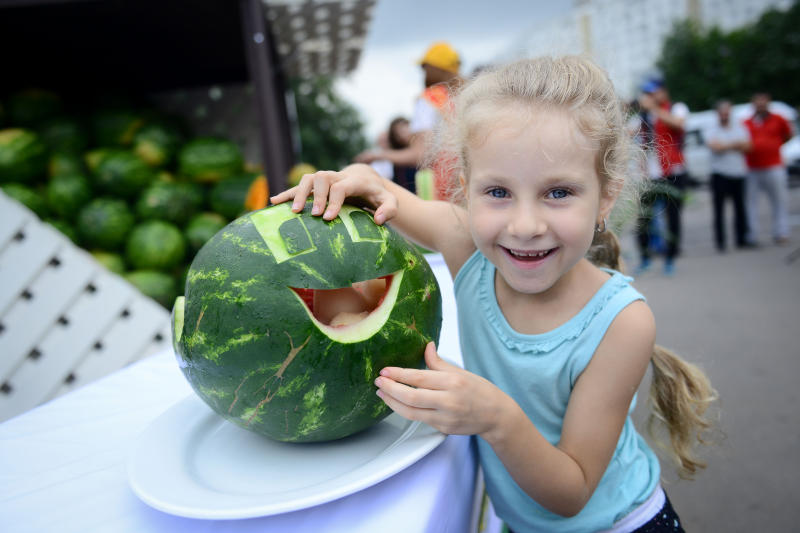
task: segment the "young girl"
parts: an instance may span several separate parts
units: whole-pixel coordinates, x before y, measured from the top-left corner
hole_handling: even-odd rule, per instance
[[[464,205],[423,200],[378,176],[364,164],[305,176],[299,185],[272,198],[275,204],[293,199],[293,210],[300,211],[313,192],[312,213],[331,221],[346,199],[373,209],[376,223],[386,222],[426,248],[441,252],[454,279],[464,371],[442,360],[431,343],[425,353],[428,370],[384,368],[377,379],[378,394],[396,412],[409,419],[420,420],[448,434],[475,434],[488,492],[498,514],[514,531],[683,531],[659,484],[660,468],[656,456],[634,428],[631,418],[636,391],[650,362],[654,363],[654,415],[665,423],[682,474],[690,475],[703,466],[690,451],[694,437],[709,425],[702,416],[715,393],[700,370],[655,345],[655,319],[643,298],[618,271],[619,249],[607,226],[607,217],[623,189],[628,163],[628,137],[620,104],[605,73],[586,59],[565,57],[521,61],[478,76],[460,91],[433,154],[449,149],[458,165],[453,169]],[[608,268],[597,267],[588,257]]]

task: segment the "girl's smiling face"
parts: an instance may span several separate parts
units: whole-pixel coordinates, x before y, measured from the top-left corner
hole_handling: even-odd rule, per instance
[[[492,126],[487,136],[473,146],[469,146],[468,157],[469,178],[466,187],[470,229],[476,246],[497,268],[500,281],[516,292],[540,295],[555,286],[584,257],[592,242],[596,224],[610,212],[614,199],[603,194],[596,167],[598,146],[581,132],[565,111],[538,110],[535,114],[521,113],[507,115],[501,126]],[[523,120],[527,116],[535,120]]]

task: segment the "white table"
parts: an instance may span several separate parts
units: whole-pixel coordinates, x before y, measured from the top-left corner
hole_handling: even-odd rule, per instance
[[[3,531],[47,533],[134,532],[305,532],[443,532],[464,533],[472,529],[476,472],[475,454],[468,437],[450,436],[432,452],[413,465],[378,484],[335,501],[295,512],[243,520],[202,520],[182,518],[158,511],[141,502],[128,486],[126,465],[137,436],[160,414],[192,392],[169,349],[24,414],[0,424],[0,527]],[[444,294],[444,323],[439,349],[443,356],[460,363],[454,299],[449,274],[438,256],[429,257]]]

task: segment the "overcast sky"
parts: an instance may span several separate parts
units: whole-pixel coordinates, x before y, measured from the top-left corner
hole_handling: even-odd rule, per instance
[[[432,42],[440,40],[448,41],[461,55],[463,73],[468,74],[477,66],[490,62],[509,48],[523,33],[566,13],[574,2],[565,0],[377,0],[364,48],[357,69],[338,83],[340,94],[358,108],[366,125],[366,131],[371,141],[397,115],[410,116],[415,98],[422,90],[422,72],[417,63]]]

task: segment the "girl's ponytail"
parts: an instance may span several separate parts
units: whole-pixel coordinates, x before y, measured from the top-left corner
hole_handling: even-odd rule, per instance
[[[647,424],[648,434],[664,449],[669,451],[678,468],[680,478],[691,479],[698,470],[707,466],[696,456],[694,448],[695,441],[700,444],[709,444],[705,434],[712,428],[713,423],[706,415],[708,408],[717,398],[717,393],[712,387],[708,378],[700,368],[684,360],[666,348],[656,345],[652,358],[653,377],[650,392],[651,412]],[[659,421],[668,429],[670,444],[669,449],[656,435],[655,426]]]
[[[678,467],[678,473],[681,478],[691,479],[698,470],[706,465],[695,454],[695,443],[708,444],[707,434],[714,424],[706,415],[708,408],[717,398],[717,393],[712,387],[708,378],[699,367],[685,361],[666,348],[656,345],[651,359],[653,376],[650,392],[651,411],[647,423],[648,434],[663,449],[668,452]],[[595,265],[624,272],[618,239],[611,230],[597,233],[586,257]],[[656,430],[659,422],[668,431],[669,447],[660,439]]]

